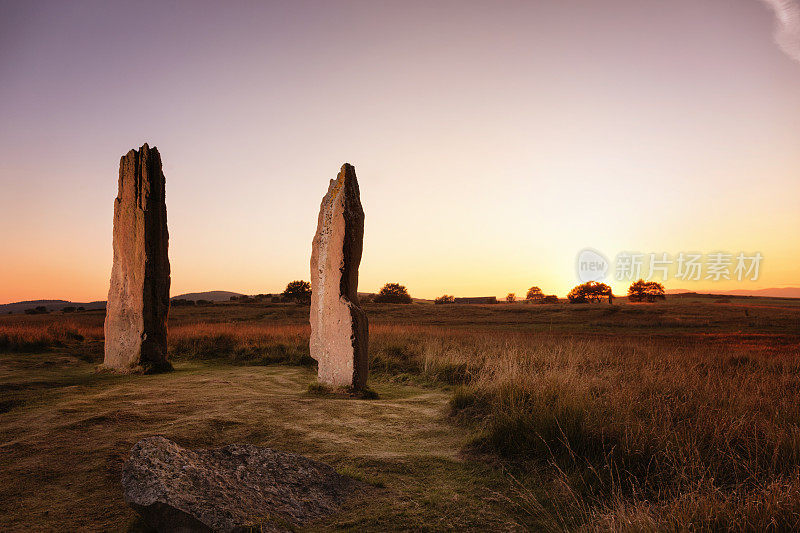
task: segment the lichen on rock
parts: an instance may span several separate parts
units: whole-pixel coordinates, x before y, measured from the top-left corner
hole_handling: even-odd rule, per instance
[[[359,188],[354,167],[348,164],[344,164],[335,180],[331,180],[328,191],[321,202],[317,230],[312,244],[311,271],[312,298],[310,314],[311,329],[310,348],[311,356],[318,361],[318,379],[320,383],[335,387],[346,387],[361,391],[366,385],[368,370],[368,324],[366,315],[359,305],[357,292],[358,282],[358,272],[363,248],[364,213],[361,205]]]
[[[169,309],[170,267],[168,256],[168,237],[165,195],[165,183],[160,155],[157,149],[144,144],[138,151],[132,150],[120,159],[118,193],[114,207],[113,244],[113,262],[105,323],[105,355],[103,367],[110,370],[125,372],[157,372],[171,369],[167,356],[167,321]]]

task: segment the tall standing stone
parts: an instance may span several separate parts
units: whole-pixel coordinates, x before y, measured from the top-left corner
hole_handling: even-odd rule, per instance
[[[363,247],[364,214],[354,167],[344,163],[335,181],[331,180],[328,191],[321,203],[317,229],[312,245],[311,270],[312,300],[310,314],[311,330],[310,355],[318,361],[318,378],[321,383],[335,387],[351,387],[356,390],[364,389],[368,372],[368,324],[366,315],[360,307],[357,294],[358,272]]]
[[[113,247],[113,262],[105,323],[105,367],[122,372],[155,372],[169,370],[171,366],[167,359],[167,321],[169,309],[170,267],[168,256],[168,236],[165,197],[165,183],[160,155],[157,149],[144,144],[139,151],[132,150],[120,159],[118,193],[114,208]]]

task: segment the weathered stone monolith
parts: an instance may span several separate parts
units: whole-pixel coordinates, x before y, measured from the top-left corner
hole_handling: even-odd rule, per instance
[[[368,370],[368,322],[365,314],[359,306],[357,291],[358,281],[358,270],[361,258],[364,224],[364,214],[360,200],[359,188],[354,167],[344,163],[335,181],[331,180],[328,191],[321,203],[317,229],[312,245],[311,270],[312,300],[310,314],[311,330],[310,355],[318,361],[318,379],[320,383],[334,387],[350,387],[355,390],[362,390],[366,385]]]
[[[167,359],[167,321],[169,308],[170,266],[168,256],[168,236],[165,197],[165,184],[160,155],[157,149],[144,144],[139,151],[132,150],[120,159],[118,193],[114,208],[113,245],[113,262],[105,323],[105,354],[104,367],[121,372],[156,372],[172,369]]]

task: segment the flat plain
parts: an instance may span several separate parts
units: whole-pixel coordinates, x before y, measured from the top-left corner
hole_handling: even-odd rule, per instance
[[[654,304],[590,304],[406,305],[364,304],[370,323],[370,386],[378,398],[356,399],[319,392],[308,350],[308,307],[291,303],[228,303],[172,307],[169,344],[175,370],[169,374],[121,376],[94,371],[102,359],[103,311],[0,316],[0,530],[144,530],[144,526],[122,500],[121,465],[139,438],[161,434],[191,448],[245,442],[303,454],[332,464],[338,471],[364,481],[368,489],[354,496],[341,512],[311,526],[309,530],[686,530],[784,530],[800,528],[800,300],[687,295]]]

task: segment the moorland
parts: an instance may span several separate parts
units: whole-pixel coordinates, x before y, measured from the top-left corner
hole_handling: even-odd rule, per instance
[[[303,454],[326,462],[365,485],[337,514],[312,525],[309,529],[520,530],[791,530],[800,527],[800,300],[690,295],[670,295],[665,302],[597,304],[398,305],[366,303],[370,325],[370,399],[353,399],[315,387],[314,363],[308,353],[308,306],[294,303],[223,303],[176,306],[170,312],[169,349],[174,372],[156,375],[115,375],[95,371],[103,355],[103,310],[0,317],[0,530],[142,530],[144,526],[122,500],[121,467],[132,446],[142,437],[161,434],[191,448],[246,442]]]

